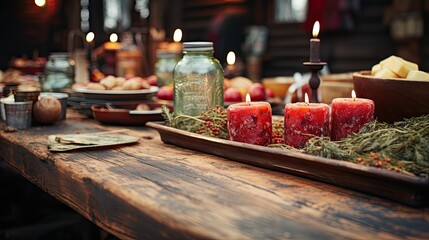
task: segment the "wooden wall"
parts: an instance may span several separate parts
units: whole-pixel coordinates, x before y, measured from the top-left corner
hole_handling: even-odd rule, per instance
[[[244,40],[244,30],[245,26],[251,24],[252,20],[249,13],[250,9],[246,0],[228,0],[224,1],[214,0],[187,0],[183,2],[183,23],[184,41],[211,41],[215,42],[215,57],[219,59],[223,64],[226,60],[227,51],[233,51],[240,56],[241,54],[241,44]],[[228,29],[223,26],[224,17],[231,14],[236,14],[243,17],[238,20],[233,22]],[[224,38],[227,34],[228,38]]]
[[[75,11],[73,0],[47,0],[47,5],[41,8],[36,6],[33,0],[21,0],[17,1],[2,1],[2,6],[0,9],[0,69],[4,70],[8,68],[12,57],[21,57],[25,56],[31,59],[34,52],[38,52],[39,56],[46,57],[50,52],[67,51],[67,37],[68,31],[72,24],[70,20],[72,18],[71,13]]]
[[[224,64],[227,48],[233,48],[240,56],[241,46],[235,42],[242,41],[249,25],[266,25],[269,29],[269,36],[266,54],[262,58],[262,73],[263,77],[285,75],[291,75],[296,71],[305,72],[302,63],[308,59],[310,33],[304,30],[302,24],[273,24],[273,0],[157,0],[152,3],[166,2],[168,11],[165,17],[166,40],[171,41],[173,30],[178,27],[183,28],[183,41],[210,40],[210,31],[216,27],[216,18],[221,16],[223,12],[234,9],[242,12],[244,18],[242,27],[234,32],[217,36],[226,46],[225,51],[216,53],[219,60]],[[361,0],[361,9],[355,17],[356,26],[355,30],[348,32],[326,32],[321,25],[321,51],[322,59],[328,62],[331,72],[345,72],[371,68],[373,64],[385,57],[397,53],[397,44],[390,36],[389,28],[382,23],[385,10],[395,0]],[[36,7],[33,0],[23,0],[19,1],[5,1],[0,9],[0,28],[2,32],[0,40],[0,69],[5,69],[12,56],[21,56],[25,54],[30,57],[34,49],[38,49],[41,56],[46,56],[52,51],[65,51],[67,31],[73,26],[74,19],[68,15],[76,10],[66,7],[59,11],[53,11],[49,15],[42,9]],[[419,44],[420,64],[423,70],[429,71],[429,13],[429,0],[412,0],[422,2],[424,21],[425,33]],[[73,0],[48,0],[49,4],[58,6],[73,2]],[[93,0],[94,4],[98,4],[96,9],[100,9],[101,0]],[[99,41],[108,39],[107,33],[104,39],[98,38]],[[100,23],[96,28],[101,29]]]
[[[305,31],[302,24],[274,24],[272,12],[273,0],[266,1],[260,0],[235,0],[227,1],[205,0],[189,0],[183,2],[183,19],[185,40],[200,40],[206,38],[206,34],[212,23],[214,16],[227,7],[238,6],[247,9],[251,18],[248,24],[260,24],[268,26],[269,30],[268,49],[262,59],[263,65],[262,73],[264,77],[284,75],[290,75],[297,71],[303,72],[307,71],[301,64],[309,58],[309,40],[312,34]],[[367,69],[384,58],[397,53],[397,44],[392,38],[388,26],[382,23],[386,8],[392,4],[392,0],[360,0],[361,10],[354,15],[355,29],[351,31],[324,32],[321,25],[321,58],[327,62],[331,72],[336,73],[355,71]],[[421,44],[420,64],[422,69],[429,71],[429,17],[425,15],[425,34]]]
[[[393,42],[390,37],[387,27],[382,25],[382,20],[385,8],[389,4],[390,0],[361,0],[361,11],[355,17],[356,28],[352,31],[330,32],[324,32],[322,24],[320,33],[321,45],[321,59],[327,62],[331,72],[346,72],[364,69],[368,69],[380,60],[385,57],[395,53],[395,48]],[[302,72],[307,70],[302,66],[302,62],[307,61],[309,56],[309,38],[311,38],[311,33],[304,31],[302,24],[269,24],[270,34],[267,58],[264,64],[264,76],[292,75],[296,70]]]
[[[20,1],[2,1],[2,6],[0,9],[0,27],[1,31],[0,46],[0,65],[1,69],[7,68],[12,56],[17,56],[26,55],[31,58],[32,56],[33,49],[39,49],[44,52],[47,50],[45,44],[48,40],[48,28],[49,14],[42,8],[37,7],[32,0],[25,0]]]

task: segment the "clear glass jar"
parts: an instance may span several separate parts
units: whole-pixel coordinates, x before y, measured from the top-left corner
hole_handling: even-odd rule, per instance
[[[180,58],[179,54],[175,53],[158,50],[157,53],[157,61],[155,65],[155,74],[157,77],[158,86],[160,87],[166,85],[173,85],[173,72],[175,65],[176,65]]]
[[[54,91],[63,89],[71,87],[74,81],[74,64],[75,66],[74,60],[70,57],[68,53],[52,53],[49,57],[45,67],[45,79],[43,82],[42,87],[44,91]]]
[[[177,114],[184,114],[193,116],[197,116],[202,112],[212,108],[218,105],[223,106],[223,82],[224,78],[223,74],[223,70],[218,60],[213,57],[213,42],[186,42],[182,44],[184,48],[183,53],[184,53],[183,57],[176,65],[173,72],[174,90],[174,112]]]

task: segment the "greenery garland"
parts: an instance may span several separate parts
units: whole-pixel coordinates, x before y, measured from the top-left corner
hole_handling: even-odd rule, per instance
[[[357,133],[353,134],[339,141],[330,141],[330,139],[325,137],[314,137],[309,140],[304,148],[298,149],[285,145],[282,138],[283,134],[283,120],[279,119],[273,119],[273,144],[266,146],[269,147],[304,153],[316,156],[352,162],[368,166],[371,166],[410,175],[429,177],[429,115],[423,115],[390,124],[374,121],[367,124]],[[216,107],[205,112],[198,116],[178,115],[173,114],[165,106],[163,109],[163,115],[168,126],[200,134],[224,139],[228,139],[227,122],[227,110],[217,105]]]

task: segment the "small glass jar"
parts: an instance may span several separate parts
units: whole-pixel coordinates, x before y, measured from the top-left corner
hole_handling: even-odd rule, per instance
[[[223,69],[218,60],[213,57],[213,42],[186,42],[182,44],[184,48],[183,53],[184,53],[183,57],[176,65],[173,72],[174,90],[174,112],[177,114],[184,114],[192,116],[200,115],[204,111],[208,110],[218,105],[223,106],[223,82],[224,78],[223,73]]]
[[[45,78],[43,82],[42,87],[44,91],[53,91],[60,90],[71,87],[74,81],[74,64],[75,66],[74,60],[70,57],[68,53],[52,53],[49,57],[45,67]]]
[[[157,77],[157,82],[159,87],[167,85],[173,85],[173,71],[175,66],[179,60],[180,58],[179,54],[160,50],[158,50],[157,53],[157,61],[155,65],[155,73]]]

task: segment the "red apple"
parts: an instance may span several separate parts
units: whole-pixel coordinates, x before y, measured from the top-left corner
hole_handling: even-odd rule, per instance
[[[148,83],[152,86],[157,86],[157,77],[156,75],[152,75],[147,78]]]
[[[267,88],[265,90],[267,100],[268,99],[270,99],[275,97],[274,93],[271,89]]]
[[[249,92],[252,101],[261,101],[266,100],[266,96],[265,87],[260,83],[253,83],[248,89],[248,94]]]
[[[173,88],[169,86],[163,86],[158,90],[157,94],[157,98],[159,99],[168,100],[173,100]]]
[[[241,93],[239,89],[233,88],[227,88],[224,93],[224,101],[227,102],[238,102],[242,101]]]

